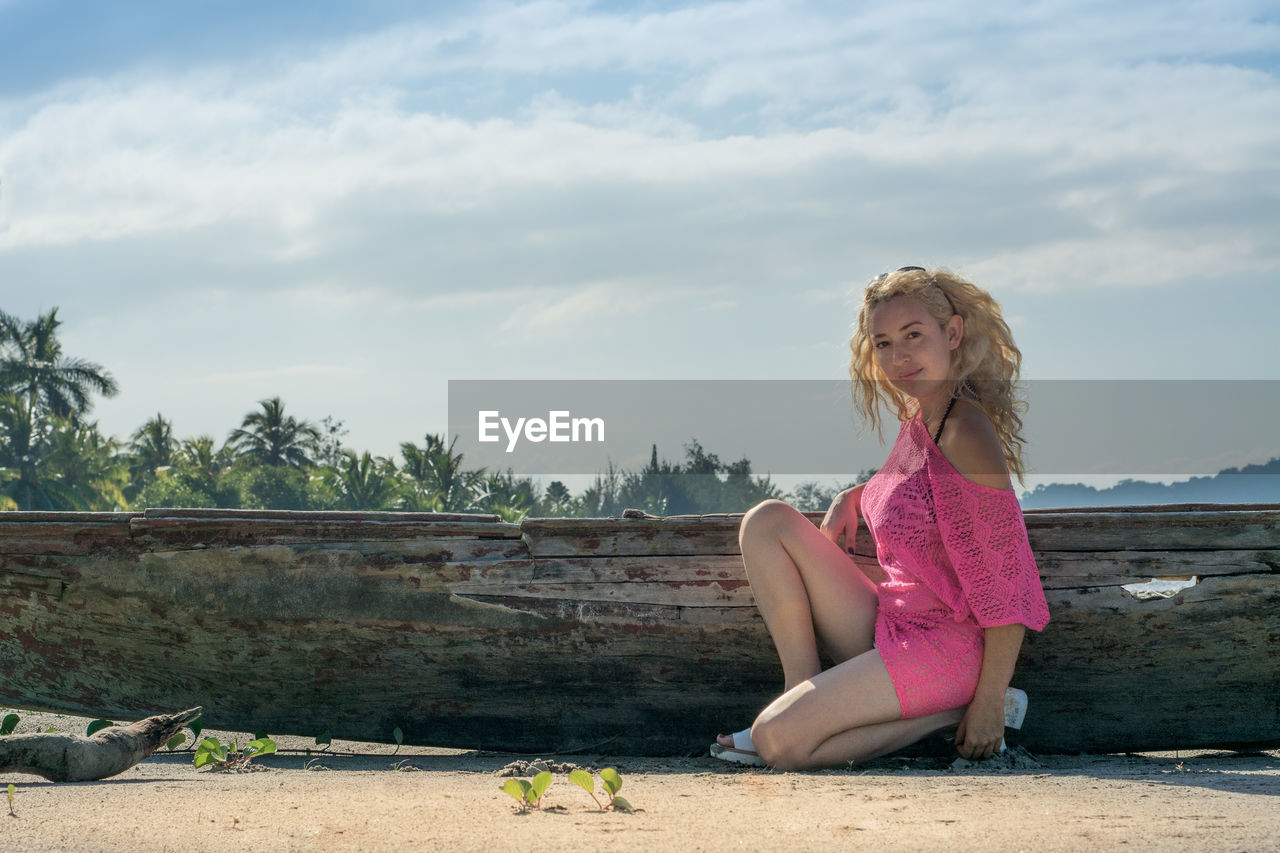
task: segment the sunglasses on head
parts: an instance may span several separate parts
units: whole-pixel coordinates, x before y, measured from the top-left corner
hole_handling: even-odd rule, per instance
[[[910,271],[926,271],[924,267],[916,266],[903,266],[894,271],[896,273]],[[885,272],[874,278],[873,281],[878,281],[887,277],[891,273]]]
[[[958,313],[955,308],[950,296],[941,286],[937,284],[936,280],[932,280],[930,283],[941,291],[946,299],[953,315]],[[898,273],[910,271],[927,271],[924,267],[911,265],[898,268],[894,273]],[[890,273],[885,272],[874,278],[872,283],[885,279]]]

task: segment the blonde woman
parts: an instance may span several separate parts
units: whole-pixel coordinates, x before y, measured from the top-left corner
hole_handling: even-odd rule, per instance
[[[836,496],[819,529],[786,503],[767,500],[744,515],[739,540],[752,590],[781,659],[785,692],[762,711],[749,730],[718,737],[711,754],[725,760],[792,770],[842,765],[887,754],[937,732],[954,729],[956,750],[967,759],[984,759],[1003,748],[1005,725],[1020,726],[1026,695],[1008,688],[1026,629],[1042,630],[1050,617],[1010,475],[1023,475],[1020,406],[1014,395],[1021,357],[995,300],[986,291],[946,271],[907,267],[874,279],[867,287],[852,340],[850,369],[855,406],[870,426],[879,429],[882,406],[895,413],[901,428],[887,460],[873,478]],[[873,583],[850,559],[844,545],[852,545],[860,517],[872,532],[884,578]],[[823,671],[818,654],[822,647],[837,664]]]

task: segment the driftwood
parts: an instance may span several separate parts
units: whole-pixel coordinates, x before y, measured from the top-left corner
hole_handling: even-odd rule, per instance
[[[152,716],[127,726],[112,726],[101,730],[91,737],[54,733],[11,735],[0,738],[0,772],[14,772],[35,774],[56,782],[74,782],[98,780],[119,774],[140,762],[201,715],[202,708],[193,708],[178,714]]]
[[[740,728],[778,692],[782,674],[742,569],[736,536],[741,515],[526,520],[519,525],[460,515],[152,510],[129,514],[0,513],[0,701],[16,706],[128,719],[156,706],[205,705],[210,728],[386,741],[398,727],[407,743],[527,751],[599,750],[651,754],[701,751],[714,732]],[[1026,512],[1053,619],[1043,634],[1029,634],[1014,682],[1030,694],[1030,712],[1018,741],[1042,751],[1104,751],[1280,743],[1280,505],[1184,505]],[[1168,599],[1140,600],[1123,587],[1149,578],[1194,576],[1200,582]],[[875,576],[874,548],[864,531],[856,543],[856,564]]]

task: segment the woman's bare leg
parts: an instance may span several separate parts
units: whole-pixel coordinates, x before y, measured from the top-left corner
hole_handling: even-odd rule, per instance
[[[960,708],[920,718],[902,719],[899,700],[878,651],[871,650],[818,674],[783,694],[762,712],[752,728],[753,743],[763,759],[778,769],[809,769],[864,761],[900,749],[933,733],[958,725],[965,710]]]
[[[784,670],[785,692],[762,712],[750,731],[757,751],[769,764],[782,769],[804,769],[863,761],[900,749],[933,733],[959,725],[963,708],[921,718],[902,720],[900,703],[879,653],[872,648],[878,602],[875,586],[844,552],[798,511],[781,501],[766,501],[745,514],[740,531],[740,544],[753,595],[773,639]],[[839,663],[825,672],[820,669],[819,644]]]
[[[837,661],[846,660],[872,649],[877,602],[875,587],[845,553],[797,510],[780,501],[770,500],[754,507],[743,518],[739,537],[744,564],[755,600],[773,639],[783,667],[785,691],[791,689],[821,672],[818,643]]]

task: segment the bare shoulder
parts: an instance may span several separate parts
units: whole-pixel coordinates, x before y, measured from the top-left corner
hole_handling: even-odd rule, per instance
[[[958,399],[946,424],[939,448],[948,461],[966,478],[982,485],[1009,490],[1013,488],[998,435],[994,425],[984,410],[971,400]]]

